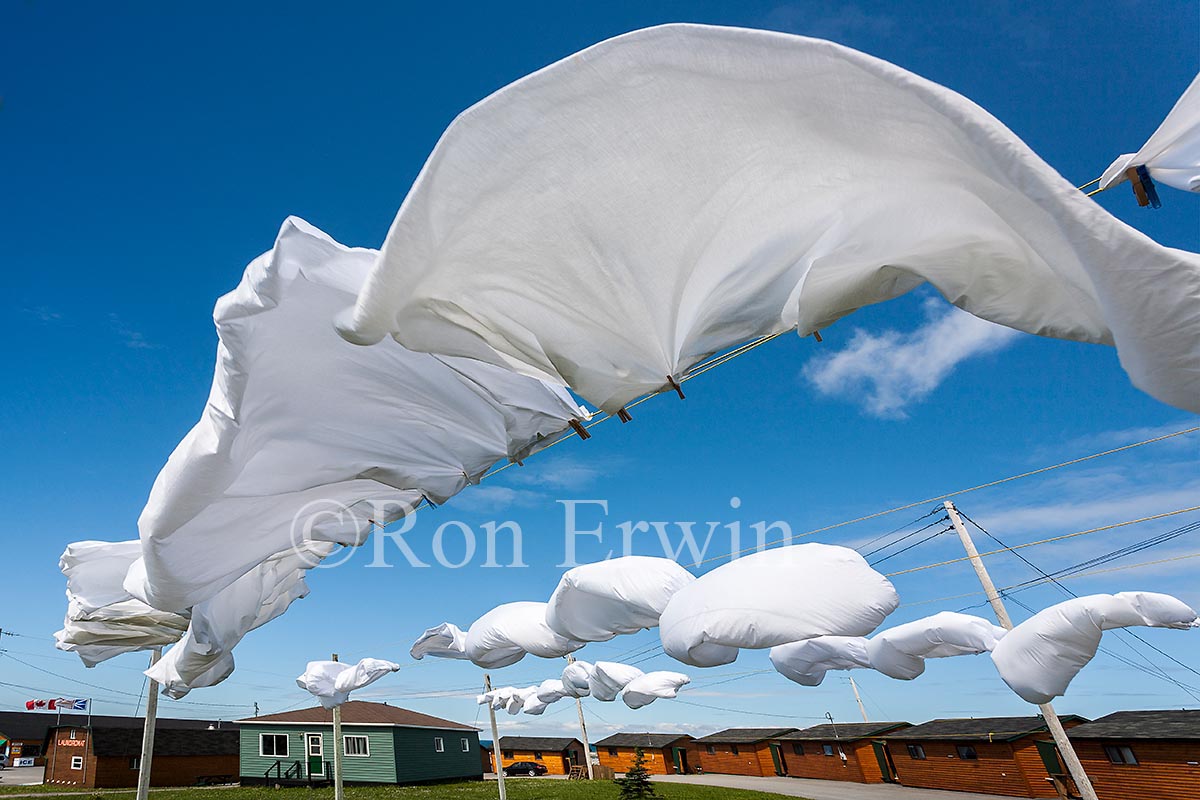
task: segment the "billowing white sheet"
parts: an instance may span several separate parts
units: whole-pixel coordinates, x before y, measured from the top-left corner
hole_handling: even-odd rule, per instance
[[[467,631],[464,645],[467,658],[480,667],[492,669],[514,664],[528,654],[544,658],[562,657],[583,647],[585,643],[560,636],[549,628],[545,621],[546,603],[525,601],[503,604],[486,613],[474,622]]]
[[[561,677],[565,695],[574,698],[587,697],[590,693],[590,676],[593,666],[590,662],[576,660],[563,669]]]
[[[339,323],[344,336],[363,344],[391,335],[413,350],[474,357],[572,388],[610,413],[642,394],[662,390],[710,354],[762,335],[796,328],[805,336],[864,306],[888,300],[929,281],[952,303],[982,318],[1038,335],[1115,345],[1133,383],[1165,403],[1200,412],[1200,255],[1161,247],[1089,200],[995,118],[961,95],[878,59],[833,43],[773,32],[692,25],[664,25],[606,40],[509,85],[462,113],[443,134],[401,207],[355,307]]]
[[[1153,180],[1185,191],[1200,192],[1200,74],[1192,82],[1159,127],[1136,153],[1122,155],[1104,171],[1099,188],[1106,188],[1126,180],[1125,172],[1129,166],[1146,166]]]
[[[603,661],[597,661],[591,667],[588,678],[591,697],[602,702],[613,702],[624,687],[633,680],[644,675],[644,672],[636,667],[617,662]]]
[[[670,671],[653,671],[634,678],[627,683],[621,693],[622,701],[632,709],[642,708],[658,699],[674,699],[678,694],[679,690],[690,682],[690,677],[682,673]]]
[[[546,618],[549,626],[561,635],[578,640],[593,642],[605,641],[619,634],[631,634],[643,629],[657,627],[660,614],[677,591],[696,579],[674,560],[644,556],[626,556],[576,567],[564,573],[549,601]]]
[[[940,613],[887,629],[872,636],[866,646],[871,667],[895,679],[912,680],[925,672],[925,659],[977,654],[992,651],[1006,633],[1005,629],[979,617],[953,612]]]
[[[347,702],[351,693],[373,683],[389,673],[400,670],[400,665],[386,660],[371,658],[365,658],[354,664],[323,660],[309,662],[305,671],[296,680],[297,685],[313,694],[324,708],[331,709]]]
[[[547,703],[552,703],[570,695],[561,679],[546,679],[539,685],[536,694],[540,701]]]
[[[452,623],[446,622],[426,630],[416,641],[410,649],[410,656],[419,661],[426,656],[456,659],[466,659],[466,633]]]
[[[187,629],[189,622],[188,615],[159,611],[130,596],[123,588],[124,576],[140,555],[140,541],[133,540],[121,542],[84,541],[69,544],[60,558],[60,568],[67,579],[67,610],[62,629],[55,633],[56,648],[75,653],[87,667],[91,667],[118,655],[166,646],[178,641]]]
[[[353,347],[332,330],[332,315],[352,302],[377,254],[371,250],[344,247],[300,219],[286,220],[272,250],[251,262],[238,288],[218,301],[213,315],[220,340],[212,391],[200,421],[178,446],[159,475],[139,522],[145,565],[143,581],[126,584],[133,595],[160,609],[180,611],[206,600],[267,559],[310,541],[358,544],[368,535],[372,517],[381,524],[397,519],[425,498],[443,503],[502,459],[523,457],[556,438],[581,411],[564,391],[489,365],[412,353],[391,342],[376,348]]]
[[[1094,657],[1100,644],[1103,631],[1121,627],[1142,626],[1184,629],[1197,626],[1197,613],[1180,600],[1168,595],[1148,592],[1125,592],[1112,595],[1092,595],[1075,598],[1049,607],[1013,628],[994,647],[992,658],[1002,678],[1015,693],[1030,703],[1043,704],[1065,693],[1071,681]]]
[[[769,658],[776,671],[788,679],[805,686],[816,686],[821,684],[828,670],[846,670],[871,667],[867,650],[867,640],[863,637],[831,636],[820,636],[772,647],[769,653]]]
[[[739,648],[766,648],[823,635],[862,636],[875,629],[900,601],[892,584],[851,548],[810,542],[754,553],[718,567],[675,593],[660,618],[660,636],[665,652],[680,662],[699,667],[724,665],[736,660]]]

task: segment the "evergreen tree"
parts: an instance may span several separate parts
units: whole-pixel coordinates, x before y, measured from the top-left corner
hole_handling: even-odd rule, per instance
[[[655,790],[649,774],[645,767],[645,759],[643,749],[639,746],[635,751],[633,764],[623,777],[614,779],[620,791],[619,800],[648,800],[661,797]]]

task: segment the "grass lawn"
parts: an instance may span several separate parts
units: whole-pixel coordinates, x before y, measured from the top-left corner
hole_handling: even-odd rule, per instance
[[[346,787],[346,800],[495,800],[498,796],[495,781],[474,781],[421,786]],[[533,779],[506,780],[507,795],[512,800],[618,800],[618,789],[611,781],[578,781]],[[153,790],[151,800],[333,800],[333,788],[299,788],[240,787],[203,789],[199,788]],[[754,791],[674,783],[655,783],[656,788],[664,800],[773,800],[784,796]],[[0,795],[35,793],[42,795],[77,793],[82,790],[40,785],[28,786],[6,786],[0,783]],[[101,790],[103,797],[123,800],[134,795],[134,791]],[[79,800],[86,800],[93,794],[84,790]]]

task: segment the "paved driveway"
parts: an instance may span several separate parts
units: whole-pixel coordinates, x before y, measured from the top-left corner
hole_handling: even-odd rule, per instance
[[[17,785],[23,785],[42,784],[44,767],[11,767],[0,771],[0,785],[10,786]]]
[[[703,775],[688,775],[652,776],[657,781],[693,783],[697,784],[763,791],[813,800],[1000,800],[998,795],[930,790],[884,784],[861,784],[850,782],[817,780],[781,777],[759,777],[707,774]]]

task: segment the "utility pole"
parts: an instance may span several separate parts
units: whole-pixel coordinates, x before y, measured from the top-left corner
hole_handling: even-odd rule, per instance
[[[576,696],[575,701],[579,720],[586,767],[589,781],[594,779],[593,768],[590,753],[590,745],[588,738],[584,713],[582,707],[582,703],[580,698]],[[567,658],[569,664],[575,661],[574,656],[569,654]]]
[[[343,749],[341,708],[340,704],[333,707],[334,769],[335,800],[344,800],[343,771]],[[334,653],[330,659],[336,663],[339,659],[338,654]]]
[[[141,753],[138,766],[138,776],[136,800],[147,800],[151,781],[151,775],[156,726],[159,685],[154,679],[149,679]],[[155,648],[151,651],[150,660],[151,668],[159,661],[162,652],[161,648]]]
[[[489,698],[487,704],[493,741],[493,760],[496,772],[500,800],[506,800],[506,792],[499,735],[496,720],[495,710]],[[485,693],[490,693],[492,689],[489,675],[485,674],[484,679],[484,685]]]
[[[856,683],[853,677],[848,677],[849,682],[852,689],[857,704],[864,722],[869,722],[868,715],[862,700]]]
[[[943,503],[951,522],[959,537],[1000,625],[1010,631],[1014,626],[998,592],[984,565],[971,536],[965,527],[954,504],[948,500]],[[1082,765],[1052,704],[1046,703],[1038,706],[1070,774],[1083,800],[1098,800],[1097,795]]]

